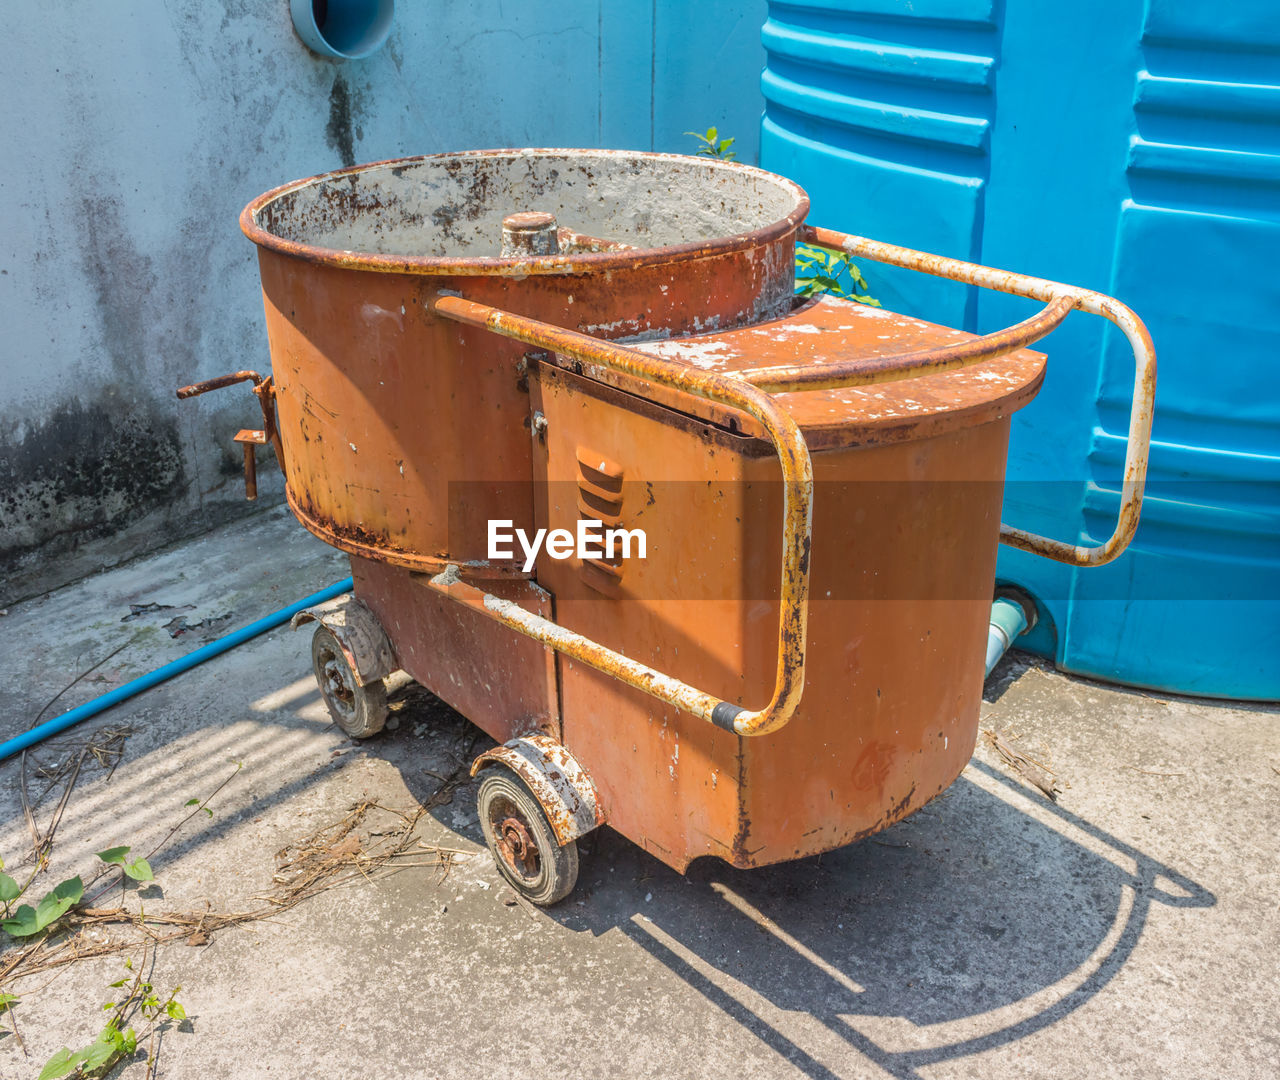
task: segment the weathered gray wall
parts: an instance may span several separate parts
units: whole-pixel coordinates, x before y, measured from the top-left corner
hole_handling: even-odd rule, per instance
[[[368,60],[338,64],[312,55],[293,34],[286,0],[61,1],[48,5],[5,3],[5,105],[0,120],[0,605],[51,587],[246,511],[240,483],[240,451],[229,439],[240,426],[257,426],[255,403],[242,387],[181,404],[172,397],[176,385],[243,367],[268,368],[253,248],[237,229],[238,212],[251,197],[284,181],[361,161],[455,149],[531,145],[602,146],[692,151],[684,130],[716,124],[738,137],[743,160],[754,160],[761,103],[758,87],[765,0],[400,0],[396,30],[386,48]],[[262,469],[263,503],[279,499],[279,475]]]

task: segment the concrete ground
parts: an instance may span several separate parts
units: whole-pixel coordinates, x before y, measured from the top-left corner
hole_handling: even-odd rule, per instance
[[[11,1014],[21,1038],[0,1034],[0,1077],[33,1079],[51,1053],[92,1041],[129,955],[165,993],[177,984],[189,1019],[160,1033],[158,1076],[185,1077],[942,1077],[1274,1077],[1280,1074],[1280,716],[1271,708],[1154,696],[1075,680],[1015,654],[989,683],[983,723],[1051,768],[1067,786],[1055,805],[1008,768],[985,738],[965,774],[936,802],[882,835],[824,857],[751,873],[703,860],[682,878],[607,829],[587,842],[577,893],[549,912],[516,904],[480,843],[470,783],[421,818],[414,838],[464,852],[444,874],[426,847],[399,873],[344,883],[271,917],[214,931],[199,947],[177,944],[88,958],[0,986],[22,998]],[[470,752],[474,731],[462,718],[412,687],[398,696],[398,728],[356,746],[330,724],[310,673],[308,633],[280,629],[129,702],[32,752],[25,769],[38,824],[47,824],[59,795],[46,776],[101,729],[130,729],[114,772],[89,759],[72,791],[38,890],[95,866],[94,852],[120,843],[147,852],[229,775],[229,783],[152,859],[157,882],[126,900],[149,911],[248,911],[279,892],[277,853],[368,799],[405,811],[430,799]],[[15,735],[77,674],[126,646],[57,701],[50,716],[345,575],[344,561],[277,510],[10,609],[1,619],[11,676],[0,737]],[[29,874],[30,835],[20,807],[20,761],[0,763],[0,855],[17,878]],[[372,846],[398,819],[375,810],[353,835]],[[128,927],[85,926],[82,947],[126,939]],[[164,626],[180,618],[197,627],[173,639]],[[144,1077],[144,1054],[115,1075]],[[169,605],[126,620],[132,605]]]

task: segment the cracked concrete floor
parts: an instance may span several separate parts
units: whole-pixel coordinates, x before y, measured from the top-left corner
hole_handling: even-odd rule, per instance
[[[1153,696],[1077,681],[1015,654],[989,683],[983,726],[1015,738],[1068,784],[1056,806],[1010,772],[984,739],[967,771],[944,796],[883,835],[820,858],[749,873],[704,860],[681,878],[607,829],[587,842],[578,890],[565,904],[545,912],[503,902],[505,888],[480,844],[471,784],[421,819],[421,839],[467,852],[446,875],[426,865],[326,892],[272,918],[217,931],[204,946],[165,945],[155,953],[151,979],[163,989],[178,985],[191,1022],[161,1037],[160,1077],[882,1077],[1274,1077],[1280,1073],[1280,841],[1280,718],[1273,708]],[[47,882],[93,869],[95,851],[121,843],[145,852],[188,812],[183,804],[235,776],[153,861],[158,883],[142,894],[149,910],[242,910],[272,886],[276,852],[368,798],[405,810],[428,798],[464,756],[475,730],[421,691],[400,694],[398,728],[356,746],[330,724],[310,676],[307,634],[280,629],[129,702],[32,752],[25,768],[33,798],[48,785],[43,776],[101,727],[130,727],[118,768],[85,766],[58,830]],[[59,699],[53,714],[347,574],[344,561],[277,510],[10,609],[2,619],[12,672],[0,736],[13,736],[74,676],[123,644],[127,647]],[[0,1077],[31,1078],[55,1049],[92,1040],[124,955],[90,958],[0,988],[22,996],[12,1015],[25,1044],[0,1034]],[[19,760],[0,763],[0,853],[13,871],[31,845],[19,805]],[[172,639],[164,626],[180,616],[197,628]],[[142,1054],[115,1075],[145,1076]],[[133,605],[166,605],[122,622]],[[36,810],[47,822],[56,790]]]

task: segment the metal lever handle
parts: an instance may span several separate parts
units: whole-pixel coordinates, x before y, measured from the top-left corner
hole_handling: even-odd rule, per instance
[[[965,356],[941,364],[928,359],[955,347],[887,359],[883,365],[889,375],[885,381],[964,367],[1004,355],[1049,333],[1073,308],[1104,317],[1117,326],[1129,342],[1135,361],[1135,377],[1130,415],[1121,502],[1117,524],[1111,536],[1101,545],[1087,546],[1071,544],[1001,524],[1000,542],[1032,553],[1076,566],[1098,566],[1112,561],[1124,551],[1134,535],[1139,520],[1147,473],[1156,375],[1156,357],[1151,337],[1141,319],[1129,308],[1110,296],[1060,283],[935,255],[812,226],[804,226],[799,234],[802,241],[863,258],[1014,295],[1040,300],[1048,305],[1038,316],[1005,330],[971,340]],[[1028,337],[1024,330],[1038,319],[1052,323],[1034,337]],[[754,383],[780,389],[773,380],[752,378]],[[817,389],[816,380],[795,389]],[[1061,311],[1055,322],[1046,317]]]
[[[263,428],[259,430],[243,429],[233,439],[243,446],[246,498],[251,501],[257,498],[257,480],[255,446],[271,443],[280,469],[284,471],[283,450],[275,413],[273,376],[264,377],[252,370],[242,370],[179,388],[175,395],[180,399],[186,399],[243,382],[253,382],[253,392],[258,399],[263,419]]]
[[[426,585],[477,611],[678,708],[741,735],[760,735],[777,730],[791,720],[803,693],[807,628],[813,477],[809,451],[797,423],[765,392],[750,384],[647,355],[616,344],[456,296],[442,294],[428,304],[432,313],[574,358],[591,367],[610,369],[740,410],[760,421],[776,449],[783,474],[783,553],[777,669],[773,696],[763,710],[749,710],[723,701],[533,613],[508,600],[489,595],[461,580],[456,566],[426,580]]]
[[[256,389],[265,379],[258,373],[251,370],[243,370],[233,373],[217,377],[179,388],[176,392],[176,396],[180,399],[185,399],[247,381],[251,381]]]

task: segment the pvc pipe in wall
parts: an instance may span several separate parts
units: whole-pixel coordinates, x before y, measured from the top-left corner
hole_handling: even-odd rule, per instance
[[[319,55],[339,59],[361,59],[377,51],[386,41],[391,31],[394,19],[394,0],[290,0],[291,14],[296,31],[305,44]]]

